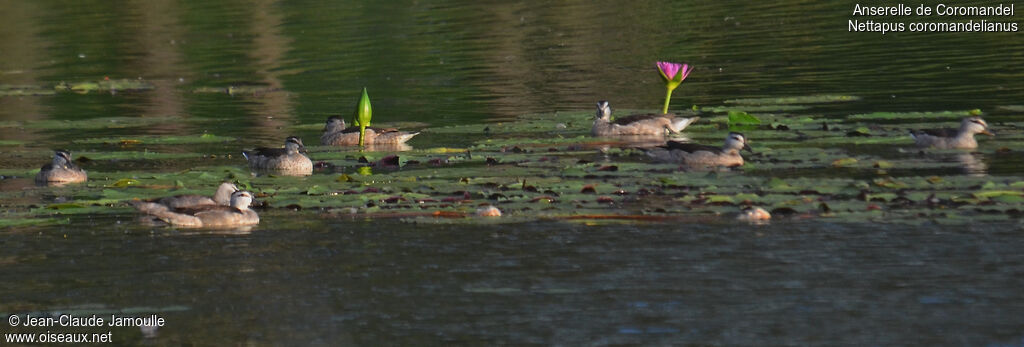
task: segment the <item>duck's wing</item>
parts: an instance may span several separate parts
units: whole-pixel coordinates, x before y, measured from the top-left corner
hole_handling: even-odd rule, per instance
[[[612,121],[613,124],[623,125],[627,125],[638,122],[653,119],[670,117],[675,115],[653,114],[637,114],[623,117],[619,117]]]
[[[171,208],[176,208],[205,205],[218,205],[212,198],[200,195],[179,195],[177,196],[165,197],[155,201]]]
[[[383,128],[371,127],[367,127],[367,130],[371,130],[378,133],[389,132],[395,132],[399,130],[396,128]],[[355,126],[351,126],[341,131],[341,133],[359,133],[359,127]]]
[[[663,146],[658,146],[670,150],[678,150],[690,153],[693,153],[699,151],[705,151],[717,154],[722,152],[722,148],[720,147],[681,142],[673,141],[669,141]]]
[[[948,128],[943,128],[941,129],[931,129],[913,130],[910,132],[914,135],[928,135],[936,137],[943,137],[947,138],[956,137],[958,133],[958,129]]]
[[[283,156],[287,154],[286,148],[271,148],[261,147],[247,152],[243,152],[249,156],[256,155],[254,156],[273,157]]]
[[[154,202],[138,200],[133,200],[128,202],[137,210],[144,213],[154,215],[169,212],[167,206],[165,205]]]
[[[196,215],[207,213],[241,213],[241,211],[237,208],[229,206],[215,205],[202,205],[204,206],[181,207],[173,209],[175,213],[191,215],[195,216]]]

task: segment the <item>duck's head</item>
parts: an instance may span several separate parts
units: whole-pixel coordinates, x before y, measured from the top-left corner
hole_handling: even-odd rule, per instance
[[[327,119],[325,127],[322,131],[329,131],[327,132],[341,130],[346,128],[346,123],[341,117],[337,116],[332,116]]]
[[[752,149],[749,147],[747,139],[742,133],[734,132],[730,132],[726,138],[724,148],[728,150],[734,149],[738,151],[739,150],[745,150],[749,152],[749,153],[753,153]]]
[[[224,190],[229,191],[232,193],[239,191],[239,189],[234,183],[228,182],[224,182],[219,186],[218,190]]]
[[[54,167],[66,167],[72,163],[70,152],[62,149],[57,149],[59,150],[55,150],[54,157],[52,162]]]
[[[214,195],[214,201],[221,205],[230,205],[231,195],[239,190],[236,185],[230,182],[223,182],[216,191]]]
[[[601,100],[597,102],[597,106],[596,119],[610,120],[611,114],[611,110],[608,101]]]
[[[982,134],[990,136],[996,136],[989,129],[987,123],[980,117],[975,116],[966,118],[962,121],[961,128],[961,132],[966,132],[972,134]]]
[[[253,200],[253,196],[249,192],[245,191],[237,191],[232,193],[230,202],[232,207],[242,210],[248,209]]]
[[[295,136],[291,136],[285,139],[285,147],[288,152],[292,153],[297,152],[301,153],[305,153],[306,151],[301,139]]]

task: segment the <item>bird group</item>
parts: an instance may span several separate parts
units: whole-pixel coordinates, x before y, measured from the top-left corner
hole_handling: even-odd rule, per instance
[[[259,216],[249,207],[253,199],[252,194],[238,189],[234,184],[223,182],[212,197],[193,195],[174,196],[150,201],[133,201],[132,205],[141,212],[168,223],[183,227],[219,228],[254,225],[259,223]],[[745,135],[737,132],[729,132],[722,146],[711,146],[670,140],[663,145],[643,150],[655,161],[677,163],[686,168],[743,166],[744,160],[739,151],[753,152]],[[662,136],[666,133],[680,133],[700,117],[680,117],[674,114],[638,114],[612,119],[612,111],[607,101],[600,101],[591,131],[592,135],[605,137],[640,136]],[[242,152],[250,168],[257,171],[296,176],[312,175],[313,165],[300,138],[292,136],[286,138],[283,149],[262,147]],[[980,134],[995,136],[981,117],[968,117],[963,120],[959,129],[915,130],[910,133],[917,146],[942,149],[975,149],[978,145],[973,135]],[[41,168],[35,179],[38,183],[59,185],[87,181],[87,173],[72,162],[70,151],[56,150],[52,161]],[[321,145],[342,146],[353,146],[359,143],[359,127],[348,127],[340,117],[333,116],[327,119],[320,141]],[[402,131],[392,128],[371,128],[365,130],[364,145],[395,145],[403,144],[420,133]],[[771,218],[765,210],[746,210],[739,219],[756,220]]]
[[[731,131],[726,137],[723,146],[710,146],[669,140],[663,145],[645,151],[647,155],[657,161],[679,163],[688,168],[723,166],[730,167],[743,165],[744,160],[740,153],[740,149],[753,153],[744,134]],[[678,133],[699,119],[699,117],[685,118],[672,114],[641,114],[611,119],[611,109],[607,101],[598,101],[597,112],[591,132],[595,136],[639,136],[662,135],[667,132]],[[909,132],[917,147],[943,149],[976,149],[978,145],[974,135],[979,134],[994,136],[985,121],[979,117],[975,116],[963,119],[959,128],[915,130]]]

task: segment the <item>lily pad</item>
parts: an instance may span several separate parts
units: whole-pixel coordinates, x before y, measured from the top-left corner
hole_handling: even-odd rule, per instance
[[[201,87],[193,89],[193,93],[223,94],[232,95],[253,95],[257,96],[273,92],[278,92],[283,89],[265,86],[228,86],[226,87]]]
[[[729,126],[737,125],[761,124],[761,121],[756,117],[752,116],[746,112],[738,111],[729,111],[728,116]]]
[[[113,129],[146,126],[156,124],[176,122],[182,120],[177,117],[105,117],[101,118],[82,119],[72,120],[44,120],[22,121],[8,121],[0,122],[0,128],[21,127],[35,129]]]
[[[736,99],[726,100],[725,104],[756,105],[778,105],[801,104],[815,104],[824,103],[847,102],[856,101],[861,99],[860,97],[847,95],[811,95],[809,96],[781,97],[779,98],[760,98]]]
[[[0,97],[9,96],[36,96],[53,95],[57,93],[52,87],[48,87],[32,85],[16,85],[0,84]]]
[[[201,143],[214,143],[234,141],[234,137],[219,136],[211,134],[202,134],[200,135],[166,136],[134,136],[124,137],[102,138],[77,139],[72,141],[75,143],[84,144],[117,144],[122,145],[145,144],[178,144]]]
[[[29,226],[63,224],[68,224],[69,220],[66,218],[0,218],[0,228],[13,228]]]
[[[950,120],[957,119],[974,115],[973,111],[941,111],[937,112],[877,112],[865,114],[855,114],[847,117],[848,120],[911,120],[934,119]]]
[[[93,92],[123,92],[146,91],[156,89],[153,85],[141,80],[121,79],[107,79],[109,80],[77,82],[61,82],[53,88],[58,91],[69,91],[83,94]]]

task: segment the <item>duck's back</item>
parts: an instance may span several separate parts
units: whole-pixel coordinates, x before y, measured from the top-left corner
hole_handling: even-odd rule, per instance
[[[342,146],[354,146],[358,145],[359,139],[359,127],[349,127],[339,131],[324,133],[321,137],[321,145]],[[372,143],[377,134],[375,128],[371,128],[367,127],[364,139],[364,144]]]
[[[639,124],[643,123],[660,124],[676,116],[673,114],[638,114],[617,118],[611,122],[612,124],[623,125]]]
[[[312,161],[307,157],[300,153],[289,154],[285,148],[259,148],[250,152],[245,152],[250,167],[254,169],[279,171],[288,175],[312,175]]]
[[[81,169],[75,166],[68,168],[59,167],[55,169],[52,163],[48,163],[41,168],[35,179],[38,182],[51,182],[70,183],[83,182],[87,180],[87,174]]]
[[[196,206],[214,205],[218,205],[212,198],[200,195],[180,195],[178,196],[174,196],[161,198],[157,202],[168,207],[173,209]]]
[[[404,143],[419,133],[401,131],[396,128],[385,128],[367,127],[364,137],[364,144],[399,144]],[[321,145],[346,146],[356,146],[359,142],[359,127],[349,127],[339,131],[324,133],[321,137]]]
[[[960,138],[958,129],[946,128],[940,129],[929,129],[912,131],[911,135],[915,141],[915,144],[920,147],[929,147],[939,149],[964,148],[969,149],[977,147],[977,143],[972,136]]]

